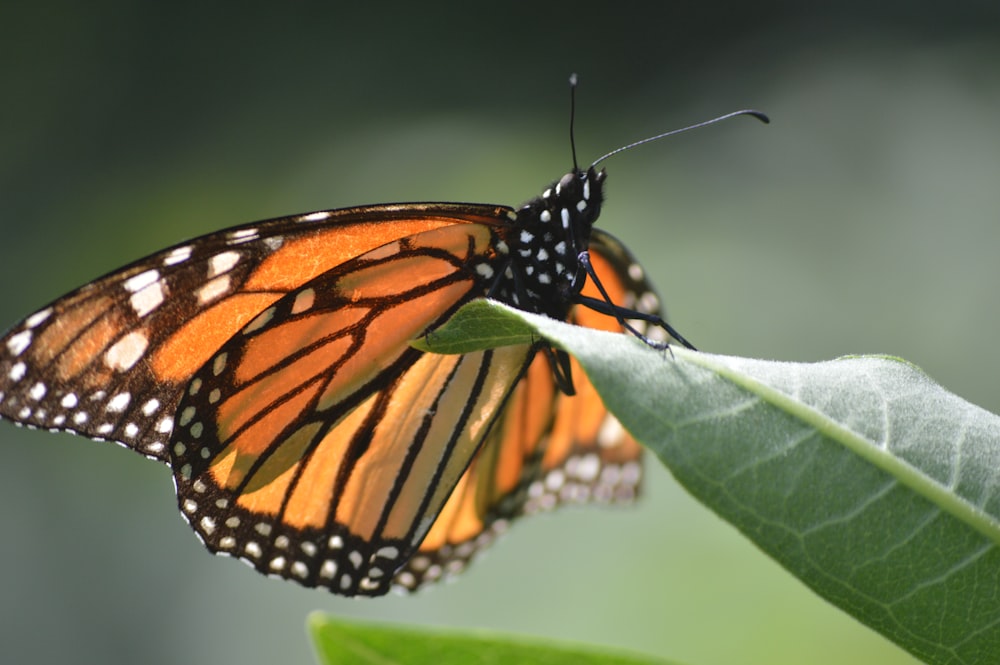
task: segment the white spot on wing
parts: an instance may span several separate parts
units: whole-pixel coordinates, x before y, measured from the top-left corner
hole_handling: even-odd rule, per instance
[[[210,278],[218,276],[231,270],[240,260],[240,253],[236,251],[228,251],[217,254],[209,260],[209,271],[208,275]]]
[[[204,284],[197,292],[197,296],[200,304],[206,304],[226,294],[230,289],[231,281],[229,275],[221,275]]]
[[[431,560],[427,556],[421,555],[416,555],[409,560],[409,567],[418,572],[426,570],[431,565]]]
[[[40,382],[36,382],[30,389],[28,394],[31,399],[37,401],[41,400],[45,395],[47,393],[47,389],[44,383]]]
[[[186,427],[191,421],[194,417],[196,413],[195,407],[189,405],[181,412],[180,417],[178,422],[182,427]]]
[[[129,291],[135,293],[154,283],[159,280],[160,276],[159,270],[151,269],[128,278],[123,284],[124,288]]]
[[[385,546],[376,551],[376,556],[382,557],[388,559],[393,560],[399,557],[399,552],[398,548],[391,546]]]
[[[192,250],[192,246],[183,246],[171,250],[163,260],[164,265],[169,266],[184,262],[191,256]]]
[[[299,220],[301,222],[316,222],[324,220],[330,217],[330,211],[321,211],[302,215]]]
[[[104,357],[105,364],[112,370],[123,372],[132,368],[144,354],[148,345],[148,339],[144,333],[139,331],[133,331],[121,338],[106,351]]]
[[[635,461],[631,461],[622,465],[622,472],[621,477],[623,482],[628,485],[637,485],[641,479],[642,471],[641,465]]]
[[[13,356],[19,356],[31,344],[32,334],[31,330],[23,330],[21,332],[11,336],[7,343],[8,349]]]
[[[607,416],[598,431],[597,440],[598,445],[604,448],[611,448],[621,445],[625,432],[619,421],[615,417]]]
[[[158,280],[134,293],[130,298],[130,303],[137,316],[144,317],[157,308],[163,302],[165,298],[162,280]]]
[[[256,331],[266,326],[272,319],[276,311],[274,306],[269,307],[258,315],[244,328],[243,333],[248,334]]]
[[[206,515],[200,521],[200,525],[204,533],[209,536],[215,531],[216,525],[215,521],[211,517]]]
[[[31,329],[36,327],[43,322],[52,314],[52,308],[46,308],[28,317],[25,322],[25,327]]]
[[[129,392],[123,392],[116,395],[110,400],[106,406],[106,410],[110,412],[116,412],[118,413],[123,412],[130,402],[131,396]]]
[[[637,304],[636,309],[640,312],[648,314],[656,312],[659,308],[660,303],[656,295],[648,291],[643,293]]]
[[[574,465],[573,471],[575,476],[584,482],[592,482],[597,478],[601,468],[600,458],[595,454],[591,453],[583,456],[578,459]]]
[[[230,244],[238,244],[247,242],[256,239],[259,234],[258,229],[254,228],[247,229],[243,229],[235,231],[230,234],[229,240]]]
[[[213,362],[213,373],[215,376],[219,376],[225,368],[227,363],[228,354],[227,352],[223,352],[216,356]]]
[[[310,288],[306,288],[299,292],[296,296],[291,310],[292,314],[298,314],[312,308],[314,304],[316,294],[314,289]]]

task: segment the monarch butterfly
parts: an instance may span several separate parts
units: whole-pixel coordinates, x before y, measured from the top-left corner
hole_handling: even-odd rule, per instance
[[[0,346],[0,415],[21,424],[114,441],[170,466],[180,510],[209,551],[243,559],[261,572],[346,595],[381,595],[394,585],[410,590],[460,569],[515,517],[567,502],[627,502],[635,496],[641,475],[639,446],[608,412],[573,359],[541,342],[453,356],[422,353],[408,343],[441,325],[464,303],[485,297],[596,329],[632,331],[653,344],[685,340],[659,317],[659,300],[630,252],[612,236],[592,227],[602,204],[605,173],[595,168],[608,154],[586,169],[575,168],[522,207],[451,203],[384,204],[300,214],[218,231],[155,253],[85,285],[22,320],[5,335]]]

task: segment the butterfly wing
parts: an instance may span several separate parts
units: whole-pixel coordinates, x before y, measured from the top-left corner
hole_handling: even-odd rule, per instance
[[[458,569],[513,517],[567,501],[632,499],[639,483],[639,447],[607,412],[579,367],[575,370],[577,397],[558,394],[548,362],[527,345],[458,356],[421,355],[407,341],[443,321],[466,300],[483,295],[483,278],[503,268],[491,254],[512,218],[510,208],[461,204],[403,204],[314,213],[233,228],[170,248],[93,282],[25,319],[4,337],[0,349],[0,414],[24,424],[114,440],[172,466],[182,512],[211,551],[243,557],[260,571],[346,594],[384,594],[392,580],[409,589]],[[627,307],[658,302],[629,254],[616,240],[595,230],[591,245],[592,261],[614,301]],[[620,330],[615,319],[576,306],[569,319],[592,328]],[[589,283],[583,295],[599,296]]]
[[[18,324],[0,340],[0,415],[27,426],[72,432],[99,439],[114,440],[157,460],[168,461],[167,445],[180,395],[193,376],[233,334],[286,294],[319,275],[370,249],[425,231],[461,224],[495,225],[509,216],[509,208],[454,204],[401,204],[326,211],[270,220],[217,232],[154,254],[95,281],[45,307]]]
[[[416,554],[396,576],[398,585],[410,589],[463,569],[472,557],[507,529],[510,519],[569,503],[629,503],[637,497],[642,475],[642,448],[607,409],[575,359],[571,359],[575,395],[569,397],[557,390],[548,358],[538,354],[514,390],[500,420],[462,478]],[[659,300],[633,255],[611,235],[594,228],[590,246],[591,262],[614,303],[648,314],[660,315]],[[622,328],[615,318],[578,305],[570,313],[570,322],[596,329],[620,332]],[[655,338],[658,334],[643,321],[634,320],[629,322],[642,332]],[[597,288],[589,281],[581,294],[600,299]]]
[[[426,535],[499,415],[536,349],[525,345],[457,356],[426,355],[409,346],[409,341],[441,323],[465,302],[485,292],[475,266],[491,255],[496,229],[472,223],[426,231],[377,248],[320,275],[270,305],[214,353],[195,374],[181,398],[169,450],[181,511],[211,550],[244,558],[262,573],[285,577],[309,586],[325,586],[344,595],[381,595],[388,590],[394,572],[408,559]]]

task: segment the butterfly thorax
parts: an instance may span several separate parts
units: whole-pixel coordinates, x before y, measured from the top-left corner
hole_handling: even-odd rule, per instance
[[[574,297],[584,286],[586,275],[577,257],[588,249],[593,225],[599,215],[602,201],[605,172],[590,168],[586,171],[575,169],[545,189],[541,195],[527,202],[516,211],[517,218],[506,239],[507,261],[491,291],[491,296],[517,308],[565,320]]]

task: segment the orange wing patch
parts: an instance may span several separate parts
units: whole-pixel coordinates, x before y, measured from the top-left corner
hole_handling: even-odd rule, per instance
[[[340,590],[369,592],[388,584],[392,573],[419,544],[492,426],[534,350],[526,346],[459,356],[424,355],[409,346],[409,340],[440,323],[464,302],[482,293],[471,268],[492,239],[488,226],[448,226],[379,247],[328,272],[280,298],[202,364],[180,402],[171,449],[181,508],[211,549],[241,554],[264,572],[279,572],[296,563],[310,581]],[[292,559],[287,547],[298,542],[323,560]],[[384,276],[389,269],[415,279],[387,283]]]

